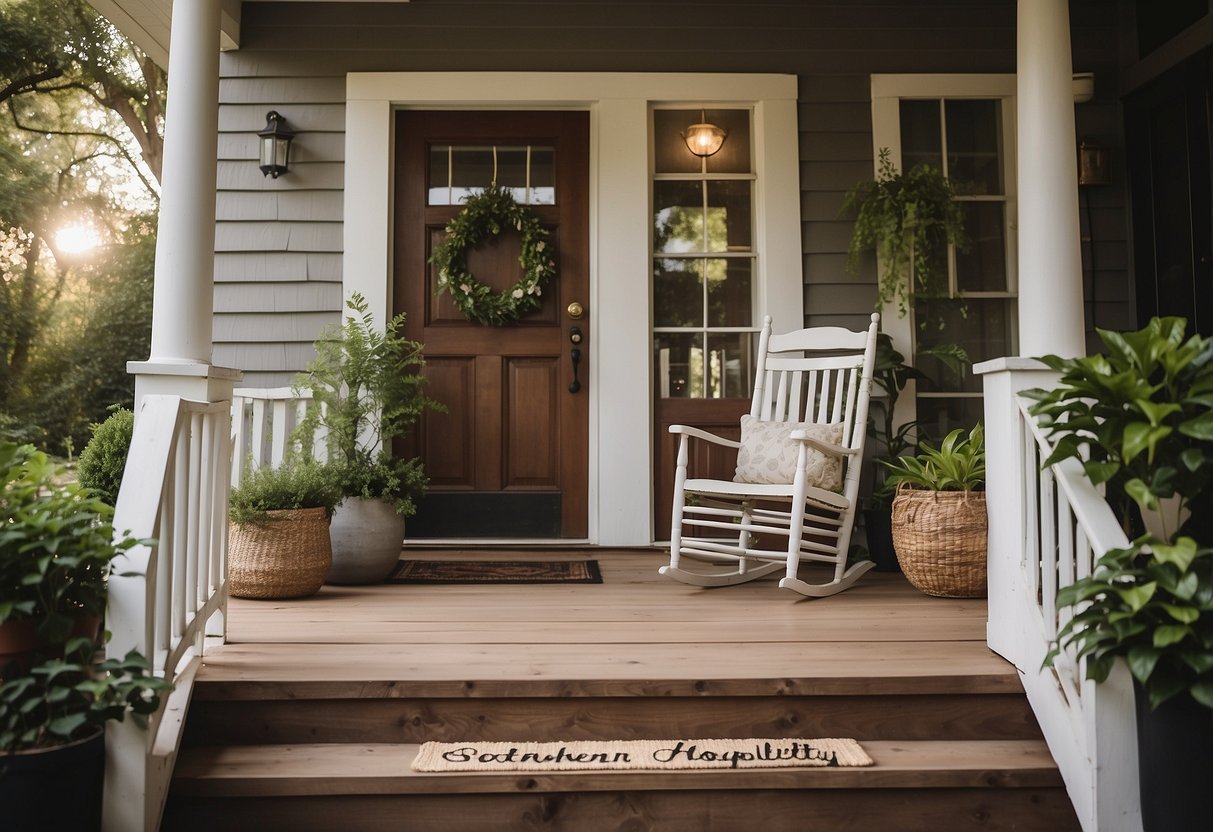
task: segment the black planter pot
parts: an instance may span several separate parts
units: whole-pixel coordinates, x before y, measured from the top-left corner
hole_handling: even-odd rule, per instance
[[[1146,691],[1135,680],[1140,796],[1144,832],[1208,832],[1213,829],[1213,797],[1209,792],[1213,786],[1213,711],[1200,705],[1185,692],[1164,703],[1156,710],[1150,710]]]
[[[103,780],[105,759],[104,731],[91,737],[66,745],[39,751],[0,755],[0,827],[8,832],[87,832],[100,829]]]
[[[891,507],[885,507],[863,510],[864,523],[869,553],[875,565],[875,572],[901,572],[892,541],[891,518]]]

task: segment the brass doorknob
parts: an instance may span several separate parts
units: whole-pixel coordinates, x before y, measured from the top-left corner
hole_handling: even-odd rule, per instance
[[[582,318],[584,314],[584,308],[581,303],[574,301],[568,305],[567,310],[566,310],[569,317],[574,320]]]

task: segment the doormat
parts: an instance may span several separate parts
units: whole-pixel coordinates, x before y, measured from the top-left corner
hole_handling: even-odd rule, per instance
[[[709,739],[616,741],[423,743],[412,765],[414,771],[447,772],[641,770],[726,769],[789,767],[844,767],[872,765],[873,761],[854,739],[751,739]]]
[[[401,559],[386,580],[391,583],[426,584],[480,584],[603,583],[597,560],[558,561],[522,560],[484,561],[462,560],[421,560]]]

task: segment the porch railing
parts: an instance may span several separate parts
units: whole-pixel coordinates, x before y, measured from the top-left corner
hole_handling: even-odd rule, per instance
[[[1109,550],[1129,543],[1108,504],[1074,459],[1041,468],[1053,449],[1019,393],[1026,388],[1051,386],[1058,376],[1031,359],[1008,358],[987,362],[974,369],[984,375],[990,548],[988,645],[1016,665],[1035,715],[1060,770],[1084,832],[1140,832],[1133,691],[1128,671],[1120,664],[1106,683],[1098,685],[1084,678],[1085,670],[1072,649],[1063,651],[1049,668],[1042,664],[1069,612],[1056,610],[1057,590],[1091,573],[1094,563]]]
[[[233,487],[239,484],[245,470],[256,470],[267,465],[272,468],[281,464],[287,452],[290,434],[305,417],[308,409],[312,404],[311,391],[285,387],[273,388],[238,388],[232,392],[233,452],[231,482]],[[315,459],[323,462],[327,457],[326,432],[321,426],[314,434],[312,451]]]
[[[150,718],[147,732],[130,720],[108,726],[106,742],[107,756],[103,827],[109,831],[138,832],[157,829],[197,669],[208,643],[221,642],[225,634],[226,593],[225,544],[231,429],[229,402],[196,402],[169,395],[148,395],[141,402],[114,520],[115,530],[149,541],[127,551],[118,561],[110,582],[106,625],[112,634],[107,650],[120,657],[133,648],[148,658],[155,673],[175,683],[173,691]]]

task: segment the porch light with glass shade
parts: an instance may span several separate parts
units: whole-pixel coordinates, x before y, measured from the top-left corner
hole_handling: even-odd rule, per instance
[[[265,128],[258,132],[260,143],[260,169],[263,174],[276,179],[282,174],[288,172],[291,142],[295,136],[295,132],[287,128],[285,120],[277,111],[270,110],[266,115],[267,121]]]
[[[690,152],[699,157],[710,157],[720,150],[727,136],[727,131],[723,128],[707,121],[705,113],[701,110],[701,122],[689,125],[682,136]]]

